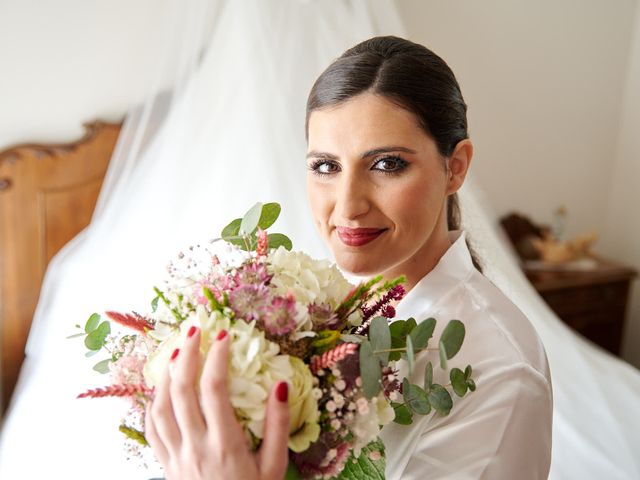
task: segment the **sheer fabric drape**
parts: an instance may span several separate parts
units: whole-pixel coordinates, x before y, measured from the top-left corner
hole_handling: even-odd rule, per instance
[[[81,342],[64,339],[95,310],[147,310],[152,285],[160,283],[167,260],[187,246],[216,236],[227,220],[240,215],[256,201],[279,201],[285,210],[276,227],[291,236],[295,246],[317,256],[329,256],[316,234],[306,207],[305,172],[304,108],[307,94],[316,76],[343,50],[368,37],[381,34],[405,35],[394,3],[386,1],[344,0],[339,1],[281,0],[277,2],[188,0],[158,4],[166,10],[166,42],[156,50],[158,81],[150,87],[148,100],[129,111],[91,225],[60,252],[49,267],[27,349],[27,357],[13,406],[5,422],[0,447],[0,479],[60,476],[67,478],[145,478],[153,475],[124,460],[117,426],[123,409],[120,401],[102,400],[100,404],[73,399],[83,389],[101,385],[102,379],[90,370],[91,360],[84,361]],[[552,373],[555,398],[553,479],[593,478],[640,479],[640,406],[640,376],[634,369],[585,343],[561,324],[530,287],[497,229],[495,219],[478,186],[468,182],[461,195],[464,226],[484,263],[486,273],[530,317],[546,346]]]

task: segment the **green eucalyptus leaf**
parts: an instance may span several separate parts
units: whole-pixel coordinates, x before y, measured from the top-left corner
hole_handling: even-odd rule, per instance
[[[447,367],[447,359],[446,348],[443,342],[441,341],[440,340],[439,347],[439,352],[440,366],[444,371]]]
[[[389,324],[389,328],[391,336],[391,349],[395,349],[406,348],[406,335],[407,337],[406,328],[407,324],[405,320],[397,320]],[[395,352],[390,352],[389,361],[398,361],[401,357],[401,351],[393,351]]]
[[[467,365],[464,372],[464,376],[465,380],[471,379],[472,369],[471,365]]]
[[[393,340],[397,338],[402,337],[403,340],[406,335],[406,328],[407,322],[404,320],[397,320],[390,323],[389,325],[390,333]]]
[[[85,339],[85,346],[90,350],[100,350],[104,346],[106,337],[110,332],[110,323],[107,321],[103,321],[98,327],[89,334],[87,336]]]
[[[87,334],[91,333],[93,331],[98,327],[101,317],[98,313],[93,313],[89,318],[86,323],[84,329]]]
[[[391,346],[391,337],[387,319],[381,316],[373,318],[369,328],[369,338],[374,352],[382,351],[376,354],[385,367],[387,365],[389,358],[389,350]]]
[[[410,317],[410,318],[406,320],[406,331],[408,335],[417,325],[417,323],[416,320],[412,317]]]
[[[467,385],[470,391],[473,392],[476,390],[476,385],[473,379],[468,379],[466,382]]]
[[[451,359],[457,354],[461,347],[465,336],[465,328],[463,323],[458,320],[451,320],[444,329],[440,338],[440,342],[444,344],[446,348],[447,359]]]
[[[235,237],[239,235],[240,226],[242,221],[242,218],[236,218],[227,225],[223,229],[221,233],[221,237],[225,240],[230,237]]]
[[[394,410],[395,414],[394,422],[403,425],[410,425],[413,420],[413,414],[409,408],[404,404],[392,402],[391,405]]]
[[[93,370],[103,374],[109,373],[109,364],[111,360],[110,359],[106,359],[99,362],[93,366]]]
[[[152,312],[154,312],[155,313],[157,311],[158,303],[160,299],[159,296],[156,296],[151,302]]]
[[[258,202],[248,210],[242,219],[240,226],[239,233],[241,235],[248,235],[254,232],[258,225],[261,215],[263,204],[260,202]]]
[[[278,203],[272,202],[263,205],[260,217],[258,222],[258,226],[263,230],[266,230],[275,223],[281,212],[281,207]]]
[[[300,473],[297,468],[295,464],[291,461],[289,461],[287,469],[285,475],[284,480],[303,480],[304,478]]]
[[[415,356],[412,341],[410,336],[409,335],[406,339],[406,350],[405,354],[408,365],[408,373],[410,376],[413,371],[414,366],[415,362]]]
[[[428,395],[428,398],[431,405],[439,414],[443,415],[447,415],[450,411],[453,405],[451,397],[448,391],[441,385],[433,384],[431,390]]]
[[[427,392],[430,391],[432,383],[433,383],[433,367],[431,362],[428,362],[425,368],[425,374],[424,387]]]
[[[436,320],[433,318],[428,318],[421,322],[416,327],[412,329],[410,335],[415,351],[417,352],[427,347],[428,342],[432,336],[436,325]]]
[[[463,371],[457,368],[453,368],[450,372],[450,378],[452,387],[457,396],[462,397],[466,394],[468,388],[466,382],[465,375]]]
[[[272,233],[267,236],[268,240],[268,244],[270,249],[275,249],[281,246],[290,251],[292,248],[292,242],[286,235],[278,233]]]
[[[372,398],[380,392],[381,388],[381,368],[380,361],[377,356],[374,355],[372,346],[369,341],[363,341],[360,346],[359,353],[360,367],[360,371],[363,384],[363,390],[367,398]]]
[[[430,402],[427,394],[423,389],[416,385],[410,383],[406,377],[403,381],[403,395],[406,405],[415,413],[422,415],[427,415],[431,410]]]
[[[89,350],[86,352],[85,353],[85,357],[88,358],[89,358],[99,353],[100,352],[99,348],[98,350]]]
[[[358,458],[354,459],[353,454],[348,458],[340,474],[335,479],[340,480],[367,479],[368,480],[385,480],[385,464],[384,445],[379,438],[375,441],[370,443],[363,448],[361,454]]]
[[[402,357],[402,352],[398,351],[393,351],[395,352],[390,352],[389,357],[389,361],[397,361],[401,359]],[[391,346],[393,347],[391,348],[397,348],[395,347]],[[404,346],[401,348],[405,348]]]

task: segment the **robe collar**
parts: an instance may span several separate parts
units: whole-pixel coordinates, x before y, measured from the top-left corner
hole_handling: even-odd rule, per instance
[[[448,232],[451,245],[432,270],[428,273],[414,286],[396,306],[396,319],[407,319],[427,311],[450,290],[468,279],[475,269],[471,256],[466,244],[465,232],[461,230],[457,230]]]

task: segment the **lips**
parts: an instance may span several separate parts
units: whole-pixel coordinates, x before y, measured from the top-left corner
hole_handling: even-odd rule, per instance
[[[386,228],[359,228],[337,227],[336,229],[340,239],[345,245],[358,247],[370,243],[387,230]]]

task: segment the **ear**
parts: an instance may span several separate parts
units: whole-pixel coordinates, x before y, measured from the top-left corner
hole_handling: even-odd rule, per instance
[[[473,143],[468,139],[462,139],[456,146],[452,154],[448,160],[447,196],[456,192],[463,184],[469,168],[473,154]]]

